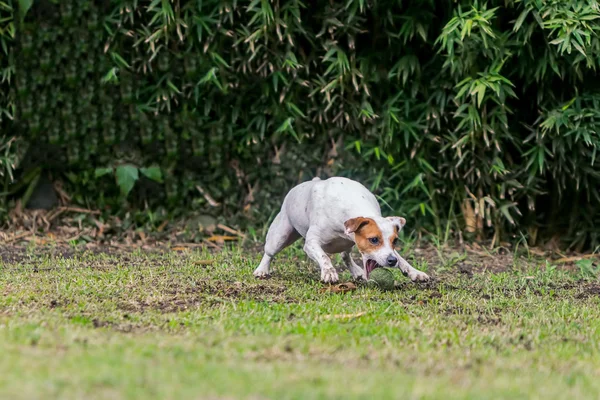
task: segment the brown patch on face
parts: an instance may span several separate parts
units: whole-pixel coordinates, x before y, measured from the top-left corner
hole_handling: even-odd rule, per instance
[[[391,221],[393,223],[394,227],[395,233],[391,235],[388,239],[390,243],[392,248],[394,249],[397,247],[398,243],[397,239],[399,231],[403,228],[406,223],[406,222],[405,218],[401,217],[391,216],[393,217],[387,217],[387,219]]]
[[[391,235],[390,236],[388,239],[393,250],[394,249],[397,247],[398,229],[396,229],[395,233]]]
[[[379,228],[376,223],[371,220],[371,222],[364,225],[357,231],[355,233],[355,241],[358,248],[361,253],[366,254],[372,253],[384,245],[384,239],[382,234]]]

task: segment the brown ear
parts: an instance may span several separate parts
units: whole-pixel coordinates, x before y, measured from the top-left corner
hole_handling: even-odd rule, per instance
[[[361,217],[356,217],[358,218],[353,218],[348,220],[344,223],[345,229],[345,233],[349,235],[358,231],[364,226],[370,223],[372,219]]]
[[[399,232],[403,227],[406,223],[406,222],[405,218],[401,217],[397,217],[393,216],[394,217],[387,217],[387,219],[391,221],[394,225],[396,229],[396,232]]]

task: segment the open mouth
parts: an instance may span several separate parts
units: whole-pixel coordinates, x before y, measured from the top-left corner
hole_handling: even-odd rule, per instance
[[[366,271],[367,279],[368,279],[371,272],[379,266],[375,260],[370,259],[368,260],[367,260],[365,265],[366,267]]]

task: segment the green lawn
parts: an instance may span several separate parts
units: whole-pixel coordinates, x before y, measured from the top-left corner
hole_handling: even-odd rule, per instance
[[[600,286],[596,277],[583,279],[579,272],[566,272],[544,262],[510,258],[505,272],[464,272],[463,255],[455,265],[442,258],[408,257],[437,278],[427,285],[411,284],[399,274],[400,288],[390,293],[364,287],[348,293],[324,293],[317,274],[299,248],[293,248],[274,261],[275,273],[271,280],[255,281],[251,274],[261,255],[237,249],[214,255],[204,252],[171,253],[147,255],[140,252],[108,255],[81,254],[64,257],[39,256],[48,252],[33,248],[0,267],[0,397],[16,399],[149,398],[163,399],[248,398],[297,399],[346,398],[495,398],[600,398]],[[485,262],[468,268],[485,270]]]

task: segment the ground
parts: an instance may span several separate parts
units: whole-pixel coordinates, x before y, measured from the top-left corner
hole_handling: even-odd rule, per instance
[[[220,252],[198,249],[132,251],[97,248],[18,246],[0,248],[0,392],[3,398],[84,398],[101,399],[262,398],[285,399],[335,398],[579,398],[600,398],[600,285],[594,259],[586,258],[566,269],[563,264],[530,255],[518,258],[510,253],[407,248],[402,251],[415,266],[430,273],[435,279],[428,284],[412,284],[397,272],[398,288],[390,293],[360,285],[354,290],[340,293],[318,282],[319,275],[298,246],[287,250],[272,263],[276,270],[270,280],[255,280],[251,273],[260,260],[260,252],[235,246]],[[341,278],[348,282],[351,276],[345,271]]]

